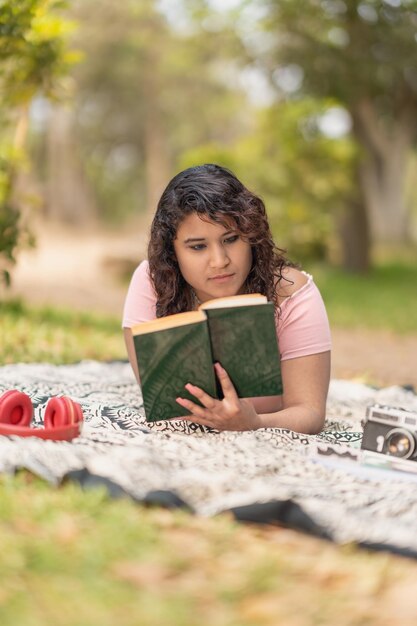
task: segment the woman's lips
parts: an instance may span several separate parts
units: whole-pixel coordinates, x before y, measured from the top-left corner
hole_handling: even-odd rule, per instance
[[[226,282],[234,277],[234,276],[233,272],[232,274],[226,274],[215,276],[210,278],[210,280],[220,283]]]

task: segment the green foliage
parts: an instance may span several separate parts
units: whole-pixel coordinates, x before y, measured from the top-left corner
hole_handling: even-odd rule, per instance
[[[415,36],[416,30],[417,0],[390,2],[382,0],[329,0],[325,2],[314,0],[307,3],[302,0],[261,0],[260,4],[268,5],[263,27],[276,34],[285,32],[285,38],[275,37],[270,50],[271,55],[269,62],[281,67],[287,64],[297,65],[304,71],[303,88],[309,93],[317,96],[335,98],[351,110],[353,104],[364,98],[374,103],[380,112],[392,119],[396,112],[403,107],[417,106],[417,61]]]
[[[0,125],[2,132],[0,143],[0,275],[6,285],[10,284],[10,267],[15,263],[17,250],[31,238],[21,219],[21,207],[15,193],[15,182],[22,164],[25,160],[25,141],[27,129],[29,102],[40,91],[49,96],[54,96],[60,78],[67,72],[68,68],[75,60],[76,56],[67,50],[67,37],[74,27],[55,12],[64,7],[65,3],[55,0],[8,0],[0,4],[0,88],[2,95],[2,101],[0,105]],[[9,130],[15,126],[14,137]]]
[[[0,266],[0,280],[8,286],[10,285],[10,274],[6,264],[15,262],[14,254],[19,235],[19,212],[9,203],[10,189],[10,179],[8,162],[4,158],[0,158],[0,258],[4,267]]]
[[[7,0],[0,5],[0,81],[5,100],[9,105],[26,104],[40,89],[46,95],[53,95],[59,78],[65,74],[75,58],[74,53],[67,51],[67,38],[74,26],[56,13],[67,4],[59,0]]]
[[[260,129],[249,145],[252,155],[261,166],[252,168],[253,185],[264,190],[265,198],[270,211],[272,228],[279,245],[287,249],[291,258],[299,262],[317,258],[325,259],[332,255],[335,244],[337,219],[352,191],[352,181],[351,174],[355,158],[355,151],[350,139],[331,139],[323,135],[318,126],[319,119],[333,103],[306,99],[291,103],[278,103],[261,114]],[[258,145],[258,154],[254,151]]]
[[[380,241],[406,241],[408,234],[408,220],[410,209],[404,199],[405,179],[405,165],[417,136],[416,118],[417,112],[417,71],[416,32],[417,0],[398,1],[382,0],[314,0],[307,2],[300,0],[259,0],[259,4],[264,10],[259,21],[268,35],[263,51],[253,46],[257,61],[271,77],[281,97],[294,100],[302,94],[318,98],[333,98],[349,112],[352,120],[352,133],[359,148],[360,157],[355,178],[357,190],[356,198],[346,204],[344,226],[341,230],[344,264],[352,269],[366,270],[370,257],[370,244]],[[358,251],[356,255],[352,252],[354,245]]]
[[[233,170],[247,186],[263,198],[266,205],[271,225],[277,244],[288,250],[289,255],[294,261],[301,262],[334,257],[336,253],[336,224],[345,204],[354,191],[352,185],[352,171],[357,155],[352,141],[348,138],[332,139],[325,137],[319,129],[318,120],[334,103],[326,101],[322,102],[311,99],[304,99],[293,102],[280,102],[258,112],[252,132],[228,147],[220,144],[209,144],[183,154],[178,167],[185,167],[204,162],[217,162]]]
[[[11,279],[9,270],[16,260],[16,251],[22,246],[30,242],[30,235],[26,228],[21,224],[21,216],[19,208],[13,198],[12,191],[12,185],[14,166],[18,159],[12,156],[10,149],[8,151],[3,149],[3,154],[0,153],[0,283],[3,283],[6,287],[10,286]]]
[[[1,255],[6,263],[14,264],[15,260],[15,253],[19,236],[19,230],[18,226],[19,222],[19,213],[14,207],[4,203],[0,204],[0,245]],[[1,270],[1,277],[6,286],[10,286],[11,280],[9,271],[6,267]]]
[[[237,137],[241,127],[242,90],[231,88],[226,74],[229,60],[234,57],[237,48],[242,46],[231,28],[211,33],[203,32],[195,25],[182,29],[171,23],[159,9],[159,3],[154,0],[139,2],[114,2],[110,0],[75,1],[70,9],[80,26],[76,42],[85,55],[86,62],[78,66],[73,73],[76,86],[75,105],[79,146],[87,174],[98,197],[98,204],[106,220],[119,221],[135,211],[154,210],[155,198],[151,196],[154,187],[159,194],[174,171],[174,163],[183,150],[208,142]]]

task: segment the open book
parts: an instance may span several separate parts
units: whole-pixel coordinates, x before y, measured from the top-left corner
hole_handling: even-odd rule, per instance
[[[187,382],[196,385],[215,398],[223,398],[213,365],[217,361],[225,368],[233,383],[239,397],[273,396],[282,394],[280,362],[274,319],[274,305],[259,293],[214,299],[201,304],[197,311],[181,313],[138,324],[132,330],[147,421],[157,421],[186,415],[188,411],[174,401],[178,396],[190,399],[198,404],[198,400],[183,387]]]

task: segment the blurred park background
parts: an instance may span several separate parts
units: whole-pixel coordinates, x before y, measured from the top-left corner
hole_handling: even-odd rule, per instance
[[[123,300],[131,271],[146,254],[148,227],[160,193],[173,175],[183,167],[215,161],[231,168],[245,183],[265,200],[277,244],[314,276],[326,301],[334,335],[334,376],[357,377],[379,384],[417,382],[417,2],[408,0],[214,0],[7,0],[0,2],[0,260],[3,319],[9,321],[9,336],[17,333],[15,322],[33,316],[53,327],[50,308],[59,310],[63,320],[70,311],[95,313],[117,333]],[[24,341],[20,351],[4,338],[3,358],[8,362],[37,356]],[[113,351],[103,349],[103,357],[125,357],[120,336]],[[50,352],[56,361],[64,358],[51,338]],[[71,356],[81,359],[88,350],[85,344]]]

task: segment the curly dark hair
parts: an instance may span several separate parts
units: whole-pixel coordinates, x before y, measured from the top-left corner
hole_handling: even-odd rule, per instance
[[[284,257],[285,251],[275,246],[270,229],[263,201],[244,186],[230,170],[215,164],[207,164],[185,169],[171,180],[161,196],[151,227],[148,255],[150,274],[157,295],[156,312],[157,317],[162,317],[172,314],[192,310],[195,305],[195,296],[191,288],[184,279],[179,269],[173,244],[180,223],[186,216],[195,213],[204,218],[228,227],[232,223],[241,237],[250,243],[252,250],[252,266],[245,284],[245,293],[260,293],[266,296],[278,306],[276,291],[277,284],[282,278],[282,269],[286,266],[293,265]]]

